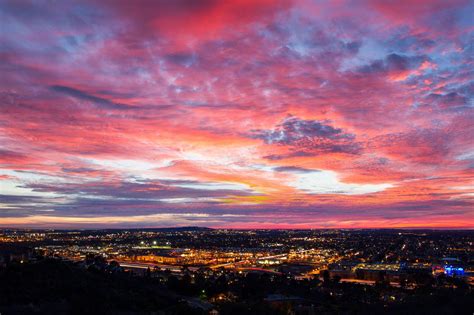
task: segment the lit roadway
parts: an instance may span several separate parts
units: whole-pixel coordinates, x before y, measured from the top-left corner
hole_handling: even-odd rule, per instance
[[[288,259],[288,255],[291,253],[283,253],[285,254],[280,254],[263,257],[254,258],[250,259],[243,260],[236,262],[227,263],[215,265],[210,267],[212,269],[229,267],[230,266],[234,266],[236,269],[238,265],[247,264],[254,264],[259,260],[278,259],[284,260]],[[300,254],[306,252],[314,251],[314,249],[308,249],[306,250],[301,250],[296,253]]]

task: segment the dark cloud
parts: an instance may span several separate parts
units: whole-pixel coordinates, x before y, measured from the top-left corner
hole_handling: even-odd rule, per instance
[[[0,217],[21,217],[34,214],[43,213],[43,211],[49,211],[56,201],[58,201],[57,198],[51,197],[47,197],[31,195],[16,195],[0,194],[0,204],[2,205],[2,209],[0,212]]]
[[[306,157],[315,156],[316,154],[314,153],[302,151],[294,151],[296,152],[292,152],[284,154],[273,154],[265,156],[264,157],[265,159],[272,160],[281,160],[289,158],[298,157]]]
[[[63,167],[62,170],[63,172],[70,173],[88,173],[98,171],[95,169],[91,168],[81,167],[75,168]]]
[[[359,41],[352,41],[354,42],[344,43],[343,45],[344,49],[351,53],[352,54],[356,54],[359,50],[362,45],[363,44]]]
[[[165,59],[170,62],[176,64],[183,66],[188,67],[192,65],[197,62],[197,57],[195,54],[189,53],[175,53],[173,54],[169,54],[165,56]]]
[[[429,59],[425,56],[409,56],[392,53],[387,55],[385,59],[381,60],[377,60],[368,65],[361,67],[358,72],[365,73],[395,72],[409,70],[418,68],[422,63],[424,61]]]
[[[34,183],[25,185],[25,187],[37,192],[51,192],[68,195],[97,196],[112,198],[134,199],[138,200],[176,198],[224,197],[231,196],[242,196],[253,195],[253,191],[245,190],[217,189],[210,189],[200,188],[211,184],[194,181],[176,181],[164,180],[162,181],[147,181],[125,182],[100,182],[77,184],[72,183],[58,184],[50,184]],[[190,186],[195,184],[196,188],[190,188]],[[182,185],[189,185],[183,188]]]
[[[470,106],[468,97],[462,95],[456,92],[451,92],[445,94],[433,93],[429,94],[425,99],[428,106],[435,105],[439,106],[442,109],[452,110],[457,111],[466,109]]]
[[[42,200],[44,198],[35,196],[15,195],[10,195],[0,194],[0,203],[5,204],[20,204],[30,202],[38,202]]]
[[[218,212],[218,206],[221,202],[212,198],[225,198],[239,196],[259,195],[251,190],[218,189],[215,183],[186,180],[142,180],[133,182],[107,182],[99,181],[79,183],[37,183],[23,184],[22,187],[30,189],[37,193],[52,193],[56,196],[16,195],[0,195],[0,203],[4,205],[4,211],[0,213],[0,217],[21,217],[40,213],[44,215],[91,216],[124,215],[124,216],[145,215],[167,212],[193,211]],[[80,168],[69,170],[75,172],[81,172]],[[171,200],[176,198],[179,202],[175,203]],[[84,167],[84,172],[89,172]]]
[[[104,98],[98,97],[82,91],[77,89],[65,86],[55,85],[50,87],[50,90],[73,97],[74,98],[86,101],[91,102],[105,109],[120,110],[129,109],[133,109],[133,106],[113,102]]]
[[[280,167],[275,167],[274,170],[278,172],[300,173],[306,173],[319,172],[319,170],[303,168],[302,167],[290,166],[282,166]]]
[[[341,153],[356,154],[360,152],[361,148],[360,144],[355,141],[355,135],[350,133],[344,132],[341,128],[336,128],[330,125],[325,121],[309,120],[305,120],[290,116],[281,123],[273,130],[253,130],[250,137],[254,138],[261,139],[268,144],[276,144],[298,148],[315,153]]]
[[[0,149],[0,161],[7,161],[12,160],[21,159],[25,157],[25,155],[20,153],[9,150],[4,149]]]

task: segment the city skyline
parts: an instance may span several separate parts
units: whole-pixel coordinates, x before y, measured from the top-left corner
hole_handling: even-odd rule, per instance
[[[193,226],[245,229],[368,228],[409,228],[474,229],[474,164],[473,1],[350,1],[334,2],[290,1],[178,1],[98,1],[40,2],[0,1],[1,36],[0,185],[0,227],[69,228],[131,228]]]

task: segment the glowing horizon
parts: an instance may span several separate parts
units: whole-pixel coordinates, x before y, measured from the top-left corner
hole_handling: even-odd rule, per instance
[[[201,226],[216,228],[474,228],[474,43],[473,1],[367,1],[315,2],[308,0],[280,1],[197,1],[180,0],[174,1],[89,1],[49,3],[0,0],[1,21],[0,200],[0,227],[85,228]]]

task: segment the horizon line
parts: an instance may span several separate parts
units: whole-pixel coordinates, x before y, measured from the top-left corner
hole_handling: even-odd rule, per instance
[[[211,227],[201,226],[184,226],[162,227],[136,227],[96,228],[89,227],[85,228],[51,228],[29,227],[4,227],[0,226],[0,230],[41,230],[64,231],[69,231],[73,230],[84,231],[126,230],[132,230],[171,229],[198,229],[221,230],[249,231],[262,230],[272,231],[299,230],[350,230],[354,231],[359,230],[359,231],[368,230],[398,230],[402,231],[404,230],[411,231],[416,230],[421,231],[425,230],[430,231],[474,231],[474,227],[463,228],[459,227],[369,227],[365,228],[357,227],[343,227],[345,228],[332,227],[322,228],[324,227],[312,228],[240,228]]]

